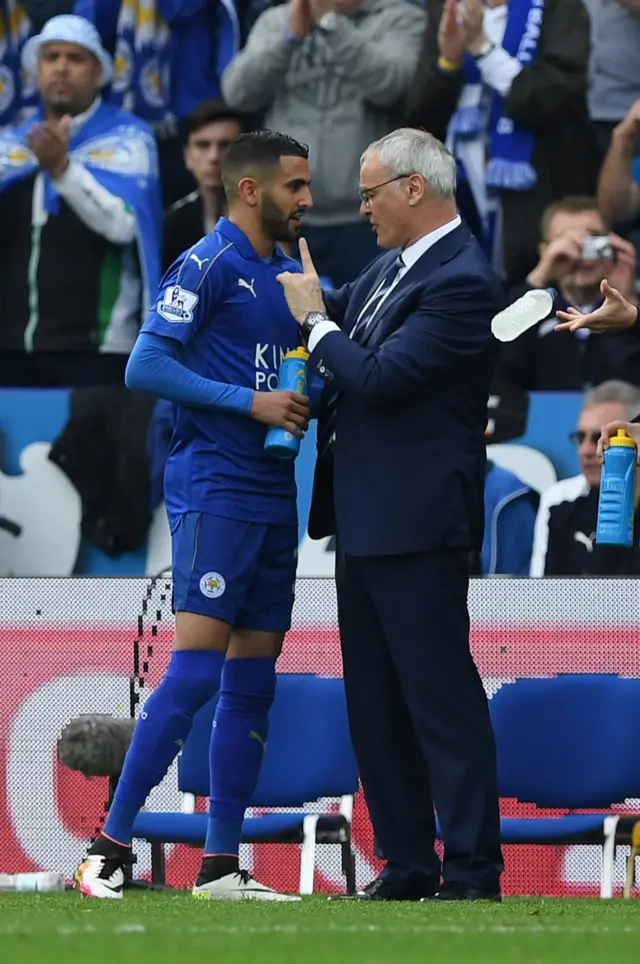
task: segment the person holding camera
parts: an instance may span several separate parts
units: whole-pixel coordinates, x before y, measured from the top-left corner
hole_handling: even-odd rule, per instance
[[[571,337],[558,338],[556,311],[567,312],[571,309],[586,315],[604,303],[602,285],[605,278],[630,304],[636,304],[636,255],[634,246],[609,230],[594,198],[568,197],[549,206],[542,216],[538,263],[528,276],[526,286],[510,293],[513,302],[528,289],[553,287],[557,293],[552,315],[504,346],[499,364],[499,375],[526,391],[583,391],[610,379],[618,379],[640,386],[640,339],[624,331],[608,333],[594,341],[587,326],[577,328]]]

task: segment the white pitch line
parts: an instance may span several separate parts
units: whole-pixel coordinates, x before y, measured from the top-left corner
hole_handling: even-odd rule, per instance
[[[396,936],[419,934],[486,934],[491,935],[544,934],[587,934],[594,935],[605,934],[640,933],[640,926],[558,925],[485,925],[431,924],[402,926],[366,925],[342,925],[328,924],[324,926],[284,925],[243,926],[234,925],[177,926],[173,920],[170,926],[148,928],[139,923],[125,924],[108,927],[91,925],[77,926],[61,926],[50,929],[44,927],[40,929],[8,925],[0,926],[0,935],[42,936],[53,933],[62,936],[76,936],[86,934],[139,934],[159,932],[170,927],[173,936],[188,933],[233,935],[237,936],[281,934],[292,935],[320,935],[328,933],[355,934],[388,934]]]

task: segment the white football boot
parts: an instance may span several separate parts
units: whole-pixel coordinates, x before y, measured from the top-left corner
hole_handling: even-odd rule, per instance
[[[238,871],[200,885],[195,884],[192,891],[192,896],[197,899],[204,900],[252,900],[275,901],[301,901],[300,896],[280,893],[258,882],[246,871]]]
[[[82,896],[104,899],[123,899],[124,877],[122,862],[117,858],[95,854],[86,856],[75,872],[74,879],[75,885]]]

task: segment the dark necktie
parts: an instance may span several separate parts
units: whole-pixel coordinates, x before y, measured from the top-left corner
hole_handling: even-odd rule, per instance
[[[350,337],[357,342],[359,342],[367,330],[369,325],[381,303],[395,282],[398,274],[404,266],[401,254],[395,260],[382,280],[375,289],[373,293],[365,303],[365,307],[350,333]]]
[[[378,308],[397,278],[398,273],[405,266],[400,254],[392,264],[383,279],[378,284],[365,303],[365,307],[352,329],[350,335],[353,340],[359,343],[365,334]],[[318,449],[321,458],[325,455],[333,440],[339,391],[333,391],[327,400],[325,409],[326,415],[318,440]]]

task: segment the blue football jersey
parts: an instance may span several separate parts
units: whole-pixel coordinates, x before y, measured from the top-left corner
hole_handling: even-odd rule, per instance
[[[224,217],[214,230],[175,262],[163,279],[157,300],[141,330],[180,341],[179,362],[205,378],[262,392],[278,389],[278,370],[285,353],[301,344],[300,328],[288,309],[283,289],[275,279],[282,271],[301,271],[300,266],[277,249],[271,259],[261,259],[244,233]],[[293,461],[276,459],[262,450],[268,427],[245,414],[177,405],[174,412],[174,430],[165,472],[165,501],[172,530],[186,511],[200,511],[239,520],[289,525],[297,525],[296,491]]]

